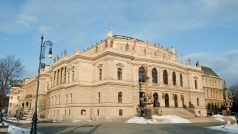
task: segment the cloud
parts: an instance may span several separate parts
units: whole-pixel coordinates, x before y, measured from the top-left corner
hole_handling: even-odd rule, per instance
[[[236,10],[231,4],[238,5],[233,0],[226,2],[221,2],[217,0],[199,0],[190,2],[176,1],[163,2],[159,1],[137,1],[137,3],[125,1],[101,1],[96,4],[92,4],[94,1],[72,1],[68,2],[60,0],[56,2],[54,1],[42,1],[29,1],[22,7],[16,20],[17,24],[21,24],[27,28],[37,21],[39,21],[33,30],[34,32],[43,25],[50,26],[58,25],[55,34],[59,35],[63,31],[66,35],[69,31],[70,36],[80,30],[87,30],[91,28],[94,31],[101,30],[105,31],[110,28],[119,32],[124,32],[120,29],[129,29],[126,31],[134,36],[142,36],[136,33],[143,33],[148,31],[149,34],[144,34],[146,38],[157,35],[161,36],[205,27],[217,21],[222,21],[227,20],[223,17],[231,10]],[[220,15],[220,11],[225,11],[226,12]],[[100,27],[95,27],[97,25]]]
[[[54,28],[49,26],[40,26],[38,29],[38,30],[40,33],[44,33],[45,35],[45,33],[49,34],[50,32],[54,31]]]
[[[234,50],[226,52],[217,54],[213,54],[206,52],[202,52],[187,54],[189,55],[185,56],[186,59],[191,58],[191,60],[193,61],[193,65],[197,60],[201,63],[199,64],[210,67],[222,78],[226,80],[227,80],[228,85],[232,86],[231,85],[238,82],[238,57],[238,50]]]
[[[38,19],[34,16],[32,16],[24,14],[20,14],[18,20],[17,19],[16,23],[22,25],[27,28],[31,28],[30,27],[31,24],[36,22],[37,20]]]

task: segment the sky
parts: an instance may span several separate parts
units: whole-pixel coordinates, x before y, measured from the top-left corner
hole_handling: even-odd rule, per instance
[[[0,0],[0,58],[10,55],[15,55],[16,58],[21,58],[26,69],[23,76],[31,76],[36,74],[39,60],[40,42],[41,35],[44,35],[44,40],[49,40],[53,42],[53,52],[54,56],[58,55],[66,49],[70,53],[78,48],[84,50],[99,41],[104,39],[108,30],[112,29],[113,33],[133,37],[153,43],[160,43],[164,48],[169,47],[174,47],[177,51],[178,59],[182,59],[186,60],[190,57],[193,64],[198,60],[201,65],[210,67],[221,77],[227,81],[228,87],[238,82],[238,0],[144,0],[67,0]]]

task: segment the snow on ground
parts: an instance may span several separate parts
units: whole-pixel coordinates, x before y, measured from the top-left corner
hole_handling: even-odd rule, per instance
[[[236,121],[236,117],[234,116],[229,116],[229,118]]]
[[[217,114],[212,116],[213,117],[217,120],[223,122],[225,120],[223,118],[225,117],[222,115]]]
[[[133,117],[126,121],[126,123],[131,123],[146,124],[157,124],[172,123],[191,123],[190,121],[184,118],[174,115],[168,115],[162,116],[152,115],[152,119],[147,119],[143,117]]]
[[[30,129],[28,128],[24,128],[18,127],[11,125],[10,125],[8,129],[8,133],[13,134],[29,134],[30,133]]]
[[[27,123],[31,123],[33,121],[31,119],[21,120],[17,120],[16,118],[12,117],[10,118],[5,118],[5,120],[12,122],[19,123],[23,123],[21,124]]]
[[[8,133],[11,134],[29,134],[30,133],[30,129],[29,128],[25,128],[17,127],[11,124],[4,122],[3,121],[4,125],[8,125],[9,126],[8,129]]]
[[[229,126],[225,125],[217,126],[208,127],[209,129],[223,131],[225,133],[229,133],[227,132],[234,134],[238,134],[238,125],[237,124],[233,124]]]

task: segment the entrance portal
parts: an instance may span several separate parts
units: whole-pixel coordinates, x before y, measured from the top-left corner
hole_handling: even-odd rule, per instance
[[[185,96],[181,95],[182,105],[183,108],[185,108],[184,101],[184,97]]]
[[[165,103],[165,107],[169,107],[169,95],[167,93],[164,95]]]
[[[178,103],[177,94],[174,94],[174,104],[177,109],[178,107]]]
[[[144,107],[145,97],[145,93],[144,92],[140,92],[140,107]]]
[[[155,92],[153,95],[153,107],[159,107],[158,96],[157,92],[156,94]]]

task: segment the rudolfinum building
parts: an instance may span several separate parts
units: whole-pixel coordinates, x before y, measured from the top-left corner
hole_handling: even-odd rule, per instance
[[[140,103],[140,93],[144,92],[147,87],[152,99],[152,109],[159,109],[157,114],[166,114],[170,111],[187,112],[197,116],[207,116],[207,105],[214,104],[222,105],[223,99],[222,84],[222,80],[218,75],[214,76],[206,75],[206,78],[203,78],[205,74],[199,64],[193,65],[178,60],[176,56],[176,52],[174,48],[163,48],[159,45],[156,45],[133,38],[121,35],[113,35],[110,29],[106,38],[84,51],[77,50],[70,55],[65,52],[55,58],[53,63],[44,67],[41,69],[39,95],[38,102],[38,114],[40,118],[45,118],[55,120],[71,120],[81,118],[85,118],[93,120],[107,119],[109,120],[126,118],[137,115],[137,110]],[[23,83],[19,94],[18,105],[18,112],[21,112],[30,117],[33,115],[36,84],[36,77],[26,78]],[[147,85],[145,87],[145,69],[149,78]],[[206,80],[210,81],[210,79],[214,81],[211,87]],[[207,102],[206,97],[210,97]],[[141,88],[138,84],[141,83]]]

